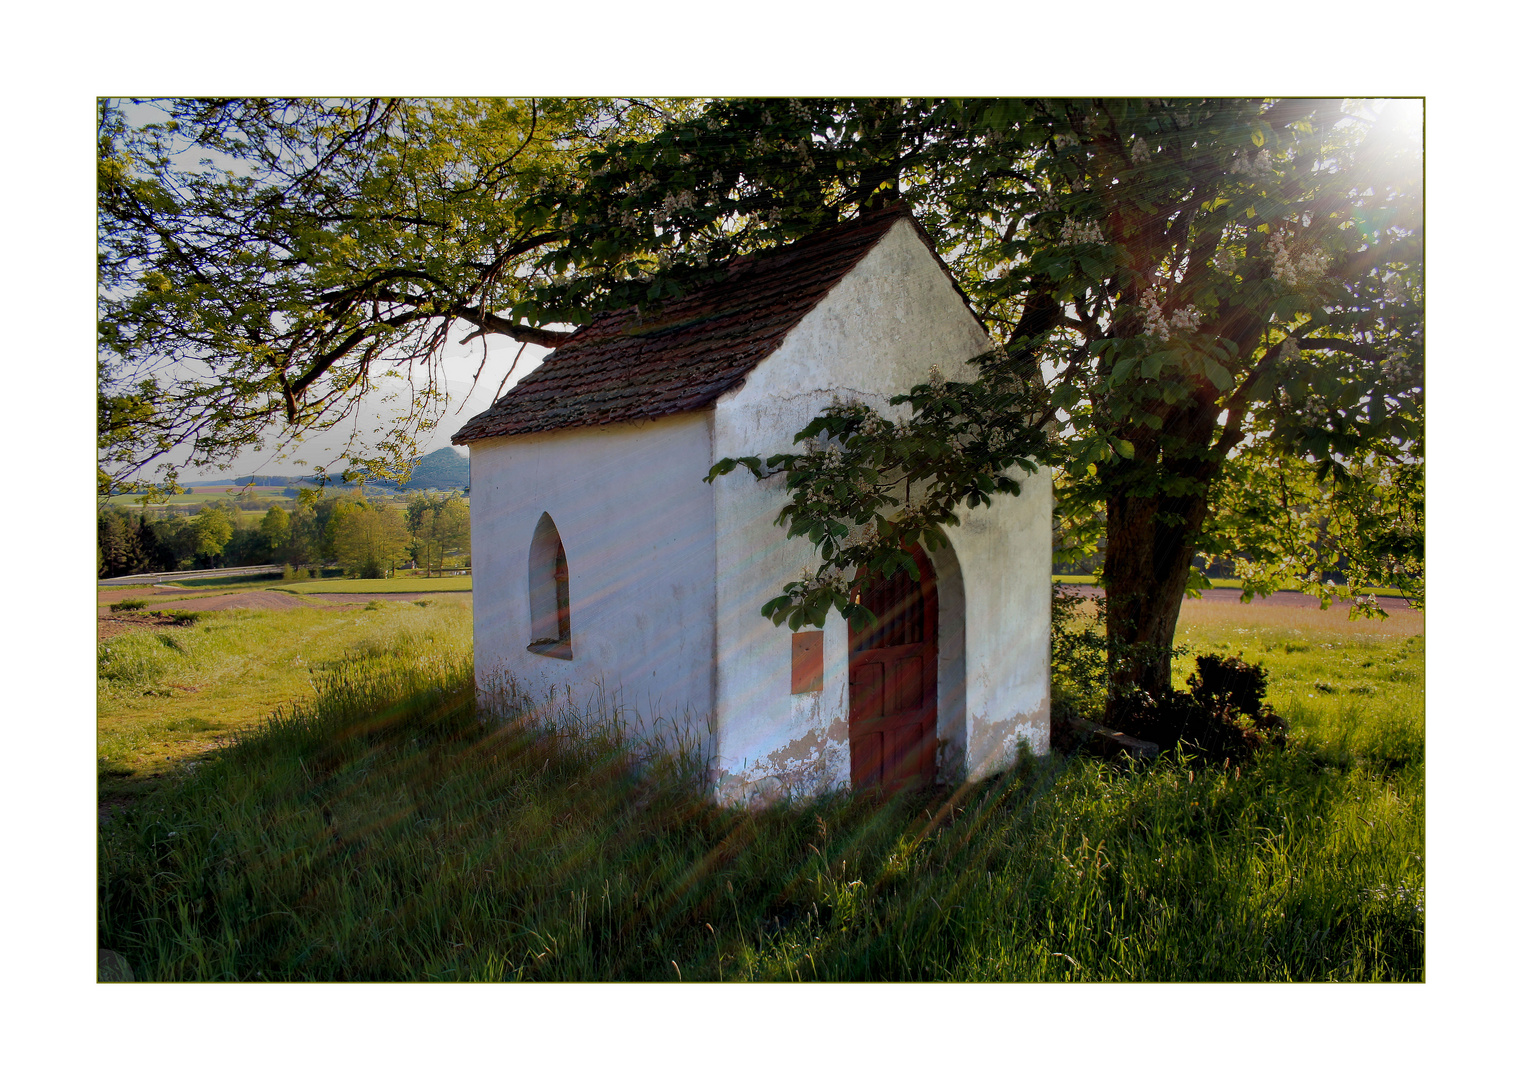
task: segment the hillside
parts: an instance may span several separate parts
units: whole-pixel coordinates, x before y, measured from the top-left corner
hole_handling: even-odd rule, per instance
[[[447,490],[468,488],[470,484],[470,465],[468,456],[459,453],[451,448],[441,448],[422,457],[414,468],[410,481],[404,486],[404,490],[435,488]]]
[[[367,481],[370,485],[383,488],[406,490],[421,490],[431,488],[446,490],[462,490],[468,488],[470,481],[469,457],[449,448],[440,448],[419,459],[407,484],[400,486],[384,480]],[[227,487],[251,485],[274,487],[290,487],[317,484],[313,475],[259,474],[239,475],[229,480],[222,478],[187,480],[187,485],[196,488],[207,486]],[[343,488],[354,486],[343,484],[338,473],[330,474],[326,486]]]

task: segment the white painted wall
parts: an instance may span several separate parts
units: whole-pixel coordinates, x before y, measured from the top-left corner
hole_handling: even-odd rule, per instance
[[[790,695],[791,634],[759,615],[760,607],[805,565],[815,565],[806,539],[787,540],[773,522],[786,497],[781,477],[761,484],[737,472],[714,483],[718,578],[717,590],[716,793],[725,802],[754,804],[787,792],[805,794],[849,784],[847,627],[834,613],[826,621],[824,690],[812,695]],[[949,379],[971,379],[976,371],[964,362],[989,348],[988,339],[911,225],[898,223],[740,386],[718,400],[714,413],[714,458],[793,450],[792,436],[837,395],[860,398],[891,417],[907,412],[907,406],[889,409],[888,399],[927,379],[933,364]],[[935,565],[959,566],[963,578],[965,711],[947,695],[961,693],[955,666],[956,625],[942,618],[941,735],[951,756],[941,764],[945,774],[980,777],[1011,763],[1022,740],[1035,752],[1046,752],[1049,732],[1047,693],[1051,498],[1049,473],[1024,481],[1024,494],[970,515],[952,537],[955,559]]]
[[[713,459],[711,412],[702,411],[651,421],[484,440],[471,445],[475,668],[484,686],[494,672],[511,672],[541,701],[555,688],[555,696],[593,705],[601,694],[631,722],[666,721],[656,735],[668,741],[675,735],[708,742],[713,699],[715,566],[713,489],[702,481]],[[565,548],[569,577],[572,660],[529,653],[530,630],[528,575],[529,548],[536,524],[544,512],[551,514]]]
[[[887,399],[925,380],[933,363],[950,379],[974,377],[965,361],[988,348],[986,336],[912,227],[904,221],[893,229],[737,388],[707,410],[654,421],[486,440],[471,445],[476,669],[483,682],[499,671],[512,672],[541,700],[554,692],[588,703],[603,693],[629,717],[674,719],[689,741],[715,733],[703,749],[714,763],[714,793],[723,802],[756,805],[788,793],[807,794],[849,785],[847,626],[833,613],[825,625],[823,690],[791,695],[791,636],[758,612],[814,555],[806,539],[788,541],[773,522],[785,499],[781,477],[759,484],[742,472],[704,484],[701,479],[717,458],[792,450],[792,436],[837,395],[856,397],[893,416]],[[940,581],[939,716],[943,778],[980,778],[1011,763],[1022,744],[1041,754],[1049,747],[1048,662],[1051,477],[1020,478],[1023,495],[968,514],[951,536],[953,550],[930,553]],[[548,511],[565,545],[570,578],[572,660],[529,653],[528,555],[535,525]]]
[[[962,569],[965,599],[966,669],[966,717],[964,766],[968,779],[978,780],[1013,764],[1022,743],[1033,753],[1044,754],[1049,750],[1049,666],[1052,480],[1047,468],[1028,476],[1017,469],[1011,474],[1023,488],[1019,497],[995,496],[992,506],[963,513],[961,526],[948,531]]]

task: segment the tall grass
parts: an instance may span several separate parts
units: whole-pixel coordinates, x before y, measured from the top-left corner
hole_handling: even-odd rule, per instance
[[[471,645],[470,611],[454,605],[417,605],[380,601],[373,610],[327,610],[311,608],[211,612],[193,627],[163,627],[117,635],[97,645],[97,766],[103,793],[132,794],[181,761],[208,752],[214,744],[234,732],[262,723],[278,703],[308,701],[316,694],[314,680],[352,652],[394,642],[404,633],[423,653],[467,654]]]
[[[884,801],[840,796],[753,813],[716,808],[703,794],[704,762],[648,755],[596,712],[529,702],[506,685],[497,711],[481,711],[465,653],[397,635],[358,648],[317,676],[317,693],[101,828],[99,943],[126,956],[140,980],[1404,980],[1424,978],[1423,790],[1420,727],[1367,697],[1296,698],[1289,746],[1219,768],[1176,757],[1138,768],[1052,754],[980,784]]]

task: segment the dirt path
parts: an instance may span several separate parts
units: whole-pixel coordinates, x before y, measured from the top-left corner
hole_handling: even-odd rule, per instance
[[[188,590],[168,590],[152,589],[143,591],[131,598],[142,598],[157,610],[213,611],[243,609],[266,610],[282,610],[299,607],[324,607],[329,605],[318,602],[314,603],[291,594],[262,591],[246,591],[209,595],[187,594]],[[113,613],[103,605],[98,615],[97,641],[103,641],[125,632],[172,625],[172,618],[152,615],[148,610]]]
[[[1290,591],[1280,591],[1270,595],[1254,597],[1250,605],[1304,608],[1320,610],[1320,600],[1304,593]],[[1219,603],[1240,603],[1242,589],[1219,587],[1203,591],[1198,599],[1202,602]],[[1104,591],[1093,585],[1064,585],[1064,589],[1074,591],[1085,597],[1101,597]],[[1403,598],[1380,598],[1380,604],[1391,610],[1406,610],[1410,608],[1409,602]],[[1347,601],[1334,601],[1329,610],[1345,612],[1352,604]]]
[[[421,600],[434,601],[457,597],[468,599],[473,595],[469,590],[450,591],[358,594],[350,593],[328,593],[312,592],[303,595],[331,604],[348,606],[363,605],[371,601],[414,602]]]

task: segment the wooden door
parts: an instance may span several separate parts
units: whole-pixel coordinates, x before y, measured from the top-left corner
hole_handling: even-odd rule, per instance
[[[917,583],[903,573],[861,588],[856,597],[878,617],[875,625],[851,631],[849,669],[850,697],[849,734],[853,790],[876,787],[892,791],[922,786],[934,780],[937,719],[937,593],[933,570],[918,545],[911,550],[921,576]]]

